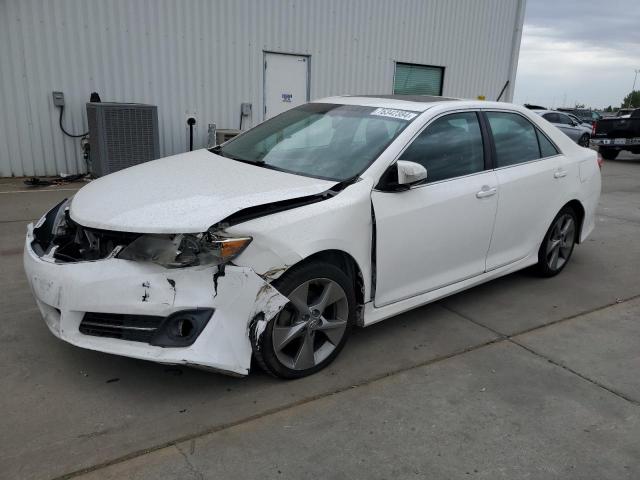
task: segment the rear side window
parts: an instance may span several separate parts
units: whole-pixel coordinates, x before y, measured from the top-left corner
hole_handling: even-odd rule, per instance
[[[543,133],[536,129],[537,134],[542,158],[558,155],[559,153],[557,149],[547,138]]]
[[[475,112],[463,112],[444,116],[436,120],[425,129],[412,143],[402,155],[401,159],[415,162],[423,165],[427,170],[427,179],[429,183],[462,176],[482,171],[484,170],[484,153],[482,136],[478,119]]]
[[[560,123],[559,116],[558,114],[554,113],[546,113],[548,114],[544,114],[543,117],[544,118],[551,123]]]
[[[562,124],[569,125],[573,125],[573,123],[571,119],[568,115],[560,114],[558,114],[559,119],[559,123]]]
[[[528,120],[518,114],[502,112],[487,112],[486,115],[489,122],[495,145],[496,153],[496,167],[503,167],[538,159],[540,154],[536,129]]]

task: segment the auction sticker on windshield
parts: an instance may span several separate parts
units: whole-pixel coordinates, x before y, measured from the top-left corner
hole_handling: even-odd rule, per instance
[[[384,108],[377,108],[376,110],[372,111],[370,115],[380,116],[400,119],[405,120],[412,120],[419,114],[408,111],[396,109]]]

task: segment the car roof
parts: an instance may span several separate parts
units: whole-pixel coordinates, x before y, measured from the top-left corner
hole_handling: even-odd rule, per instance
[[[523,107],[503,102],[493,102],[481,100],[469,100],[447,97],[423,95],[393,95],[382,94],[378,95],[345,95],[328,97],[315,100],[311,103],[330,103],[337,104],[366,106],[380,108],[390,108],[421,112],[437,106],[450,104],[460,108],[488,108],[511,109],[518,111],[527,110]]]

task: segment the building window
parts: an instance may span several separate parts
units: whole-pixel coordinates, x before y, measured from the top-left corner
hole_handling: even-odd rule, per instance
[[[393,93],[403,95],[442,95],[442,91],[444,71],[444,67],[438,67],[414,64],[402,63],[396,63],[394,79],[394,84]]]

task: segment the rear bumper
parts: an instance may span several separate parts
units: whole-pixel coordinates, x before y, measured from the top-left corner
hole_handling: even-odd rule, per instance
[[[590,142],[591,146],[605,147],[608,148],[620,150],[626,149],[632,147],[636,147],[640,148],[640,137],[635,137],[631,138],[626,138],[612,139],[607,138],[595,139],[591,139]]]
[[[584,242],[593,231],[595,227],[596,219],[596,213],[601,193],[601,175],[600,171],[597,167],[593,167],[595,173],[587,178],[583,182],[584,194],[581,199],[585,212],[581,230],[581,234],[579,239],[580,243]]]
[[[197,365],[237,375],[246,375],[250,369],[251,347],[248,335],[249,324],[258,315],[267,320],[273,317],[288,300],[249,268],[227,265],[222,273],[215,266],[166,269],[155,264],[135,262],[114,258],[91,262],[55,263],[41,259],[32,249],[32,228],[30,224],[24,248],[24,268],[38,307],[48,327],[55,336],[67,342],[80,347],[108,353],[169,364]],[[166,317],[179,310],[210,308],[215,311],[193,344],[186,347],[158,347],[142,342],[82,334],[79,328],[86,312],[161,316]]]

